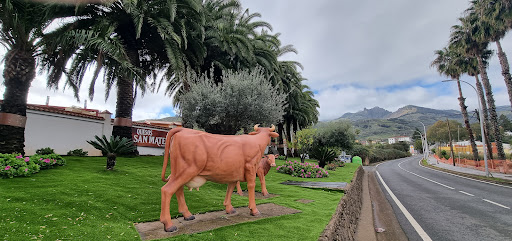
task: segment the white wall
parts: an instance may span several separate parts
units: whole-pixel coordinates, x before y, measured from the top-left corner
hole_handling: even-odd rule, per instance
[[[94,135],[100,136],[104,135],[109,139],[113,129],[113,124],[109,113],[102,114],[105,120],[100,120],[53,113],[43,111],[27,110],[27,120],[25,128],[25,151],[26,155],[34,155],[37,149],[48,147],[54,149],[55,153],[62,155],[66,155],[69,150],[82,149],[88,152],[88,156],[101,156],[101,151],[94,148],[85,141],[90,140],[95,140]],[[137,146],[140,155],[154,155],[159,156],[163,154],[165,148],[153,147]],[[167,132],[165,129],[142,127],[138,126],[139,129],[147,129]]]
[[[101,136],[103,135],[110,136],[112,131],[112,127],[109,114],[106,120],[98,120],[40,111],[27,110],[27,120],[25,130],[25,151],[27,155],[33,155],[37,149],[48,147],[54,149],[56,154],[65,155],[69,150],[80,149],[88,151],[90,156],[96,156],[101,155],[101,152],[95,149],[85,141],[89,140],[93,140],[95,135]],[[108,120],[108,125],[104,125]]]

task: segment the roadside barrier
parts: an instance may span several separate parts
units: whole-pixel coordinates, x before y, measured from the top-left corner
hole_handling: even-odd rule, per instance
[[[512,161],[508,160],[488,160],[488,168],[490,172],[502,173],[507,174],[512,174]],[[464,158],[455,158],[455,165],[460,167],[476,169],[476,170],[485,171],[485,164],[484,160],[477,161],[473,160],[469,160]],[[436,154],[434,156],[438,161],[446,164],[453,165],[454,160],[451,158],[447,159],[443,158],[439,158]]]

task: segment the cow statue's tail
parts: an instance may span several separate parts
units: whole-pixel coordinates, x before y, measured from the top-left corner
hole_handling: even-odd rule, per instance
[[[182,130],[184,129],[182,128],[173,128],[167,133],[165,145],[164,158],[162,173],[161,175],[162,181],[166,182],[170,179],[168,178],[166,178],[166,167],[169,159],[171,142],[172,142],[173,135],[177,133]]]

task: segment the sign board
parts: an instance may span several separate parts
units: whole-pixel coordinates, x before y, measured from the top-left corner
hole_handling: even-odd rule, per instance
[[[132,139],[136,146],[153,147],[165,148],[165,141],[166,139],[167,131],[163,131],[148,129],[132,127]]]

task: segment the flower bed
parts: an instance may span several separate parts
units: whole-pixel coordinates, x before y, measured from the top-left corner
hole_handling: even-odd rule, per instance
[[[329,175],[327,171],[322,168],[320,168],[317,164],[313,164],[305,162],[306,163],[301,163],[297,161],[286,161],[285,164],[276,168],[277,172],[281,173],[288,174],[294,177],[309,178],[319,178],[328,177]]]
[[[11,178],[19,176],[29,176],[35,173],[39,172],[40,169],[47,169],[57,165],[65,165],[65,160],[60,156],[56,154],[44,155],[36,155],[29,157],[23,157],[22,155],[14,153],[14,154],[0,154],[0,176],[3,178]]]

